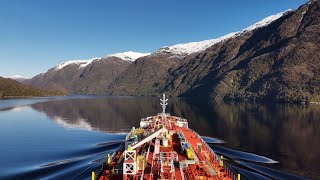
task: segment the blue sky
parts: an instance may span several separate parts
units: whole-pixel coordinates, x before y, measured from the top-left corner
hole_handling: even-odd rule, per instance
[[[31,77],[48,69],[64,61],[74,59],[87,59],[113,53],[126,51],[151,52],[163,46],[215,38],[231,32],[238,31],[270,15],[289,9],[295,9],[307,1],[305,0],[207,0],[88,0],[1,0],[0,9],[0,76],[8,77],[16,74]]]

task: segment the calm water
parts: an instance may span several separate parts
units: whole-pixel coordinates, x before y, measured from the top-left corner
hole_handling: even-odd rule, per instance
[[[158,98],[106,97],[84,96],[73,96],[71,97],[0,100],[0,179],[17,179],[23,177],[23,179],[90,179],[91,171],[96,169],[105,159],[106,153],[116,150],[125,137],[125,133],[133,126],[138,126],[140,118],[156,114],[161,111]],[[203,136],[213,149],[227,158],[227,163],[242,174],[242,179],[301,179],[305,178],[320,179],[320,106],[276,105],[246,104],[210,104],[202,102],[196,102],[186,99],[171,99],[167,111],[174,115],[188,118],[189,126]]]

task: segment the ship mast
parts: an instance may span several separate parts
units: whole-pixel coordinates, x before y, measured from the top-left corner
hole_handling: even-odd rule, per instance
[[[162,113],[163,115],[167,114],[165,112],[166,106],[169,104],[167,102],[168,100],[165,95],[164,93],[162,99],[160,99],[161,103],[159,104],[161,105],[163,110]]]

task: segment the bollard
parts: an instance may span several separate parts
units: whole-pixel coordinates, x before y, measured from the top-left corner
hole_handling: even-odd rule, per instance
[[[238,174],[237,179],[238,180],[240,180],[240,174]]]
[[[108,154],[108,156],[107,163],[110,164],[111,162],[110,154]]]
[[[95,180],[95,173],[96,172],[92,171],[92,180]]]
[[[220,156],[220,166],[223,167],[223,156]]]

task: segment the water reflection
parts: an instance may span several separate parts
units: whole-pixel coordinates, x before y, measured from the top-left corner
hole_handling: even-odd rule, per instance
[[[231,105],[215,105],[212,110],[217,113],[217,122],[214,135],[220,137],[228,142],[228,144],[234,148],[263,155],[281,162],[274,168],[289,170],[293,173],[302,175],[307,177],[318,178],[320,174],[320,145],[320,119],[319,121],[320,110],[319,106],[276,105],[243,104]]]
[[[171,99],[169,106],[167,111],[174,115],[183,117],[188,119],[189,126],[203,136],[214,137],[225,141],[224,147],[257,154],[279,161],[280,163],[267,166],[287,171],[292,173],[315,179],[320,175],[320,132],[320,125],[319,120],[320,110],[319,106],[277,105],[245,104],[210,104],[202,102],[196,102],[186,99]],[[71,99],[60,101],[43,102],[31,105],[33,109],[44,113],[49,117],[61,125],[68,128],[77,128],[89,130],[95,130],[107,132],[124,132],[133,126],[138,126],[140,118],[156,114],[161,111],[158,98],[92,98],[90,99]]]

